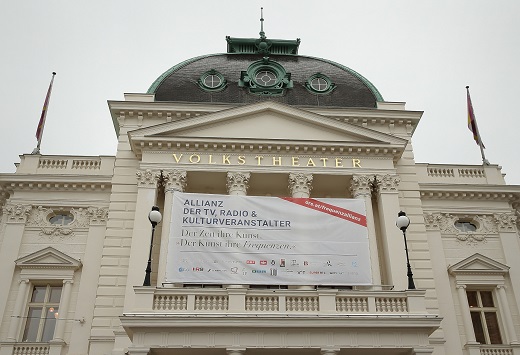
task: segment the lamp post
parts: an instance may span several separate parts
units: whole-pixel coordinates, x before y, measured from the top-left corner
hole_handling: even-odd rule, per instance
[[[398,217],[396,221],[396,225],[403,233],[405,247],[407,264],[408,287],[411,290],[416,289],[413,279],[413,275],[410,264],[409,259],[408,252],[406,235],[406,231],[408,227],[410,224],[410,220],[406,215],[406,213],[402,211],[398,212]]]
[[[162,217],[158,206],[153,206],[148,216],[148,218],[152,226],[151,241],[150,243],[149,254],[143,286],[151,286],[151,263],[153,243],[155,228],[160,221],[161,223]]]

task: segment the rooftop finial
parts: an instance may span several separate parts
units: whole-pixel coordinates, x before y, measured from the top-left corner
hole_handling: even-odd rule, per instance
[[[263,24],[264,20],[263,15],[263,7],[261,7],[261,20],[260,18],[261,25],[261,29],[260,34],[259,32],[261,38],[264,39],[266,38],[265,33],[263,29]]]

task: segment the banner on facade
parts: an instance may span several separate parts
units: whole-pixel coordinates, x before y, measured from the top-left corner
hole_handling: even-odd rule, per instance
[[[197,194],[174,192],[167,260],[166,282],[176,283],[257,284],[282,285],[371,285],[371,273],[367,227],[364,201],[359,199],[301,198]]]

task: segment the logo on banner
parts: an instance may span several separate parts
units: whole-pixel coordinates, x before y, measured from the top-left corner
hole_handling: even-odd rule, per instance
[[[247,259],[246,264],[250,264],[251,265],[257,263],[253,260],[248,260]]]
[[[261,260],[260,263],[260,265],[267,265],[267,260]]]

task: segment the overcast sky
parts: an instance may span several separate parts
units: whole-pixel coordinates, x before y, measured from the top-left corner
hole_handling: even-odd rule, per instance
[[[116,139],[106,100],[123,100],[123,93],[141,93],[146,91],[154,80],[173,65],[197,55],[226,52],[225,36],[258,38],[260,6],[264,7],[264,28],[268,38],[301,39],[300,54],[326,58],[343,64],[362,74],[376,86],[386,101],[405,101],[407,109],[425,111],[413,138],[416,162],[481,165],[480,151],[467,127],[466,98],[465,86],[469,85],[480,132],[486,147],[485,153],[490,163],[502,166],[508,184],[520,184],[519,143],[520,120],[517,105],[520,95],[520,0],[481,1],[473,0],[420,1],[416,0],[345,1],[243,1],[106,1],[19,1],[1,1],[0,8],[0,77],[4,83],[0,88],[1,125],[0,130],[0,172],[14,172],[14,163],[19,161],[18,155],[31,152],[36,145],[35,133],[52,71],[57,71],[41,148],[42,154],[87,155],[115,155]]]

